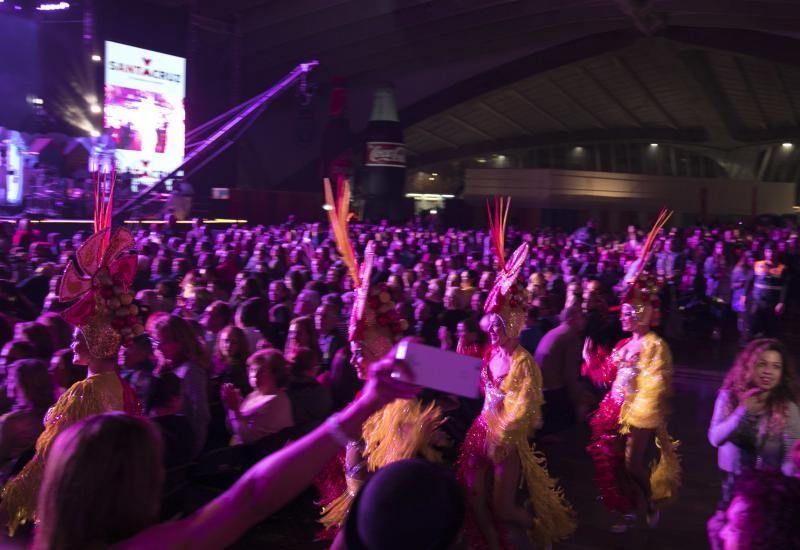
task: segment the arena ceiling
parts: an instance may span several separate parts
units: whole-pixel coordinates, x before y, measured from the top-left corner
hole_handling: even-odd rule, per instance
[[[397,85],[400,111],[413,164],[422,165],[496,151],[552,143],[636,139],[732,149],[748,145],[800,139],[800,2],[789,0],[404,0],[196,0],[156,0],[167,7],[191,5],[193,24],[232,35],[241,67],[241,90],[244,97],[263,89],[301,61],[314,57],[322,62],[316,78],[325,83],[333,76],[345,76],[352,85],[390,79]]]

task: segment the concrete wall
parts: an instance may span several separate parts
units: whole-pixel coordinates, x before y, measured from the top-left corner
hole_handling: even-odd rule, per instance
[[[796,197],[796,183],[762,182],[700,178],[667,177],[633,174],[539,169],[467,169],[465,175],[464,198],[468,200],[509,194],[520,204],[545,208],[579,210],[649,211],[666,206],[683,215],[712,218],[750,215],[764,213],[779,214],[792,213]]]

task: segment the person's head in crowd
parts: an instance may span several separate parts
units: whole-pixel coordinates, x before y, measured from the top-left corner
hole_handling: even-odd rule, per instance
[[[229,304],[220,300],[211,303],[205,310],[200,321],[206,331],[215,334],[219,333],[224,327],[231,323],[232,319],[233,313]]]
[[[28,408],[44,414],[54,402],[54,395],[53,386],[47,363],[39,359],[21,359],[10,364],[7,370],[6,392],[9,399],[15,403],[15,408]]]
[[[176,368],[185,363],[189,363],[204,368],[208,368],[209,362],[205,349],[192,326],[187,320],[175,315],[163,315],[156,319],[150,328],[150,335],[152,339],[158,366],[161,371]]]
[[[294,315],[299,316],[303,316],[312,315],[320,303],[320,297],[318,292],[312,290],[304,289],[298,295],[294,305]]]
[[[151,278],[154,280],[159,280],[163,278],[172,276],[172,269],[171,260],[167,257],[162,256],[157,258],[152,262],[151,269]]]
[[[582,331],[585,327],[585,318],[581,306],[577,304],[572,305],[564,308],[559,315],[559,319],[561,323],[567,325],[577,331]]]
[[[411,288],[411,296],[412,300],[424,300],[427,294],[428,290],[428,282],[423,279],[417,279],[413,284]]]
[[[238,305],[234,317],[234,324],[241,328],[254,328],[260,330],[263,324],[265,312],[268,303],[262,298],[251,298]]]
[[[198,287],[193,291],[186,301],[186,307],[193,316],[201,316],[204,311],[212,302],[212,294],[204,287]]]
[[[462,270],[460,277],[460,281],[462,289],[470,290],[477,287],[478,281],[478,277],[477,272],[472,269]]]
[[[16,361],[22,359],[34,358],[38,356],[32,344],[28,341],[15,339],[8,342],[4,345],[0,351],[0,367],[4,368]]]
[[[328,305],[332,306],[337,316],[341,316],[344,305],[343,303],[342,296],[338,293],[329,293],[324,295],[322,299],[322,305]]]
[[[274,394],[279,390],[285,388],[289,381],[289,372],[288,363],[283,354],[279,350],[273,349],[259,351],[251,355],[247,362],[248,368],[249,383],[253,389],[262,395],[270,395]]]
[[[157,521],[161,488],[164,479],[163,462],[163,447],[160,434],[149,421],[114,412],[90,417],[67,428],[55,440],[47,461],[38,501],[39,522],[35,536],[33,548],[87,548],[108,547],[132,536]]]
[[[295,265],[287,272],[284,281],[285,285],[291,296],[296,297],[302,290],[306,281],[304,270],[300,267]]]
[[[477,343],[482,339],[482,335],[478,321],[471,317],[459,322],[456,329],[456,336],[459,342],[464,345],[471,345]]]
[[[279,280],[274,280],[270,282],[268,289],[268,299],[272,305],[285,302],[289,296],[289,292],[284,282]]]
[[[450,286],[445,292],[443,304],[446,310],[463,310],[465,307],[466,296],[463,290],[457,286]]]
[[[426,300],[433,303],[438,304],[442,304],[444,298],[445,290],[444,282],[440,279],[434,279],[429,282],[428,291],[426,295]]]
[[[479,316],[483,314],[486,301],[488,298],[488,292],[484,291],[478,291],[473,294],[470,301],[470,309],[474,315]]]
[[[737,404],[743,402],[748,392],[754,389],[760,390],[760,396],[775,422],[769,425],[782,424],[788,403],[797,401],[798,393],[795,370],[789,352],[783,343],[775,339],[755,339],[746,345],[738,355],[731,369],[723,382],[722,389],[729,391]]]
[[[74,364],[74,354],[71,348],[64,348],[55,352],[49,364],[49,371],[57,392],[62,393],[68,389],[74,384],[86,378],[87,374],[87,367],[83,365]]]
[[[776,252],[777,248],[774,242],[770,241],[764,244],[763,253],[763,257],[766,262],[771,263],[776,261],[777,257]]]
[[[177,298],[180,291],[179,285],[173,279],[165,279],[157,282],[155,289],[161,303],[163,304],[166,311],[170,311],[175,308]]]
[[[420,323],[424,323],[430,320],[432,316],[431,306],[428,302],[424,301],[418,301],[414,309],[414,321],[419,324]]]
[[[320,336],[329,334],[336,330],[339,322],[339,316],[337,307],[332,302],[323,302],[316,310],[314,316],[314,322],[317,333]]]
[[[165,372],[152,379],[148,387],[144,402],[145,411],[148,416],[164,416],[179,414],[183,409],[182,386],[181,380],[178,376],[171,372]]]
[[[144,289],[136,293],[135,301],[140,304],[140,308],[144,311],[149,312],[165,311],[165,310],[157,292],[155,289]]]
[[[172,260],[171,269],[171,273],[169,274],[178,278],[182,278],[188,273],[191,268],[191,265],[188,259],[184,257],[177,257]]]
[[[442,466],[419,459],[397,461],[379,470],[366,483],[359,492],[354,501],[344,527],[344,546],[349,550],[448,550],[457,548],[466,510],[463,492],[451,471]]]
[[[36,322],[47,328],[50,335],[53,349],[60,349],[68,347],[71,341],[72,328],[66,320],[60,315],[56,313],[50,312],[39,316]]]
[[[146,334],[142,334],[134,337],[129,346],[121,346],[119,353],[121,366],[126,369],[145,370],[152,371],[154,364],[154,354],[152,342],[150,336]]]
[[[490,270],[485,270],[481,275],[479,281],[479,289],[482,291],[489,292],[493,286],[496,276],[494,271]]]
[[[295,378],[313,378],[317,375],[319,367],[318,358],[311,349],[301,347],[296,350],[294,356],[289,365],[290,375]]]
[[[234,362],[244,363],[250,354],[247,337],[242,329],[234,325],[228,325],[221,330],[216,343],[215,352],[216,357],[229,363]]]
[[[29,342],[33,347],[35,356],[49,361],[55,348],[50,332],[47,327],[42,324],[35,322],[25,322],[16,324],[14,333],[15,339]]]
[[[290,322],[288,332],[286,346],[286,355],[289,360],[293,360],[293,355],[298,348],[305,347],[314,350],[319,350],[318,337],[315,329],[313,317],[309,316],[301,316],[295,318]]]
[[[530,306],[527,311],[525,324],[526,328],[538,327],[540,319],[540,312],[538,307],[534,306]]]
[[[732,501],[725,512],[726,522],[719,534],[724,550],[794,549],[800,547],[800,523],[796,520],[800,512],[800,480],[786,477],[779,472],[755,471],[743,474],[735,483]]]
[[[259,298],[263,296],[261,284],[256,277],[247,277],[242,279],[236,290],[236,294],[239,299],[243,301],[252,298]]]

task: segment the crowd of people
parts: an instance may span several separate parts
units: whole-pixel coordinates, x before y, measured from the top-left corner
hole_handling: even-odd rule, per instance
[[[339,548],[542,547],[569,536],[575,525],[568,501],[544,467],[544,457],[529,444],[534,436],[557,435],[591,417],[590,449],[604,502],[621,516],[612,528],[623,532],[641,519],[655,527],[660,500],[676,499],[681,467],[667,425],[672,363],[668,345],[688,332],[744,346],[717,399],[708,440],[719,449],[723,496],[708,531],[714,547],[756,547],[754,530],[770,528],[776,548],[792,548],[799,539],[790,519],[800,497],[793,479],[800,422],[791,356],[779,339],[786,319],[800,312],[800,248],[795,227],[659,227],[653,232],[630,226],[624,234],[601,233],[590,223],[571,234],[557,229],[521,230],[441,230],[425,225],[287,223],[270,227],[180,225],[169,215],[163,224],[130,232],[101,226],[96,233],[44,234],[24,221],[0,239],[0,467],[3,519],[19,533],[38,523],[35,539],[38,548],[80,548],[98,544],[223,547],[294,497],[315,479],[321,496],[323,533]],[[485,401],[417,391],[402,363],[388,358],[393,345],[402,338],[486,360],[482,380]],[[224,449],[246,449],[234,456],[244,474],[222,496],[201,506],[163,498],[158,488],[186,475],[186,467]],[[396,531],[400,521],[417,525],[423,541],[410,542]],[[430,487],[431,501],[393,490],[411,485]],[[661,451],[659,466],[649,472],[646,450],[655,441]],[[410,431],[425,434],[404,447],[394,434]],[[394,498],[398,518],[382,518],[379,511]],[[516,490],[524,477],[529,504],[519,506]],[[91,481],[98,468],[119,464],[119,471]],[[185,518],[157,525],[176,511]],[[91,495],[91,512],[78,500]]]

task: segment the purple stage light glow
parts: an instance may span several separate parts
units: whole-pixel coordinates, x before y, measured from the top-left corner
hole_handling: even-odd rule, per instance
[[[56,3],[43,3],[36,7],[36,11],[52,11],[65,10],[70,8],[70,3],[63,1]]]

